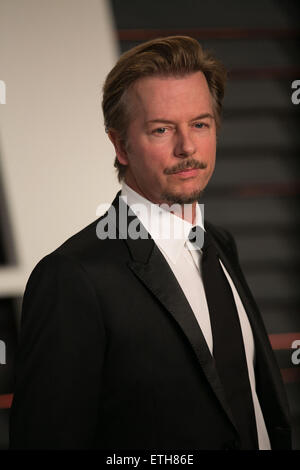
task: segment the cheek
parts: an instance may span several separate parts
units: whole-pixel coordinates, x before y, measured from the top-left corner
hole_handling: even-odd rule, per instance
[[[211,148],[211,153],[210,157],[208,161],[208,166],[210,170],[209,172],[211,176],[215,168],[216,158],[216,148],[212,147]]]
[[[141,163],[150,173],[155,173],[160,172],[166,167],[167,163],[167,154],[168,156],[167,150],[164,145],[143,145],[139,152]]]
[[[214,162],[216,154],[216,140],[215,138],[211,138],[206,141],[202,143],[202,148],[203,156],[208,158],[206,159],[209,161]]]
[[[162,175],[164,167],[162,161],[161,157],[158,153],[151,151],[143,146],[135,147],[135,151],[128,156],[129,164],[131,170],[137,179],[144,184],[149,186],[156,186],[156,185],[160,179],[160,175]]]

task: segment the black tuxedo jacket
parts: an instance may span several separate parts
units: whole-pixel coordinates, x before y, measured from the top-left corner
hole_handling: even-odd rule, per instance
[[[96,235],[97,220],[92,223],[38,263],[29,279],[24,296],[20,341],[16,372],[16,380],[10,427],[11,448],[54,449],[94,448],[99,449],[226,449],[239,447],[239,438],[211,354],[193,313],[177,281],[163,256],[152,239],[130,239],[120,234],[117,216],[117,239],[99,240]],[[240,268],[234,241],[228,233],[206,223],[206,229],[211,233],[222,261],[236,286],[249,318],[255,341],[257,391],[273,449],[289,449],[291,445],[288,406],[280,374],[260,315]],[[118,215],[119,192],[113,203]]]

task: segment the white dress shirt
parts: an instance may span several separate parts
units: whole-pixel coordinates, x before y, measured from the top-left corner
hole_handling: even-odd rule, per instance
[[[202,252],[194,249],[188,239],[189,233],[193,225],[187,221],[177,216],[144,198],[123,182],[121,196],[138,218],[151,236],[165,258],[173,272],[187,299],[200,327],[211,353],[213,349],[213,340],[209,313],[200,269]],[[270,450],[270,443],[261,409],[256,392],[255,376],[254,371],[255,355],[254,342],[251,327],[245,310],[235,287],[226,269],[220,261],[222,267],[231,287],[238,312],[243,337],[256,420],[259,448],[261,450]],[[197,203],[196,210],[196,220],[194,224],[204,228],[201,211]]]

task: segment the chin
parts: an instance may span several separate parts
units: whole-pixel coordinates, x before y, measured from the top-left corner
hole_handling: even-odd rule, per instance
[[[198,189],[188,193],[172,192],[166,192],[162,194],[162,200],[166,201],[167,203],[184,205],[182,204],[191,204],[200,200],[203,195],[204,190],[200,190]]]

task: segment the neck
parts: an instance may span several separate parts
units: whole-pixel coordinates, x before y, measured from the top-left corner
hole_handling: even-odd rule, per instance
[[[196,207],[197,201],[190,203],[183,204],[176,202],[172,202],[158,199],[156,200],[150,197],[135,184],[131,184],[129,180],[124,179],[127,186],[138,194],[152,203],[159,205],[163,209],[167,210],[171,213],[180,218],[194,225],[196,218]]]
[[[180,204],[173,205],[175,204],[166,203],[168,206],[171,213],[194,225],[196,221],[196,202],[194,202],[190,204],[185,204],[179,205]],[[173,210],[173,207],[175,207],[175,210]]]

